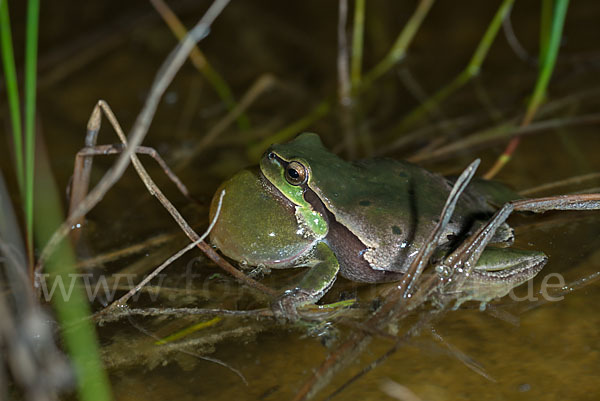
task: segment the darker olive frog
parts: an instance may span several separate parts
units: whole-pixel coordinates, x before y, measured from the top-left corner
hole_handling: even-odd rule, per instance
[[[352,281],[372,283],[390,282],[401,279],[437,222],[453,185],[451,180],[409,163],[388,159],[375,159],[347,162],[326,149],[317,134],[305,133],[288,143],[273,145],[261,159],[259,167],[243,170],[221,185],[217,193],[225,189],[221,212],[210,235],[211,242],[227,257],[251,266],[263,265],[274,269],[281,268],[310,267],[294,288],[284,292],[273,305],[274,311],[288,317],[296,317],[296,307],[317,301],[331,288],[338,274]],[[485,222],[501,204],[513,197],[512,193],[499,184],[475,179],[461,196],[452,217],[438,244],[440,254],[450,250],[463,238]],[[520,281],[530,278],[545,264],[546,257],[542,252],[516,250],[511,248],[490,247],[483,252],[473,272],[473,277],[490,281],[512,274],[527,271]],[[512,239],[512,231],[506,224],[497,231],[492,243],[508,245]],[[211,207],[211,220],[216,210],[218,196],[214,197]],[[480,301],[490,300],[484,294]]]

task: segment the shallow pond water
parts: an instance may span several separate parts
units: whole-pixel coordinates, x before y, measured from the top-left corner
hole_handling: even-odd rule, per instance
[[[480,365],[486,374],[477,374],[426,329],[376,369],[348,387],[334,399],[354,400],[393,399],[386,391],[394,382],[406,387],[422,400],[474,399],[479,400],[594,400],[600,398],[600,289],[595,282],[548,303],[538,293],[544,283],[556,284],[559,276],[569,284],[600,271],[600,213],[571,213],[516,217],[518,247],[545,251],[551,260],[533,282],[518,289],[483,313],[470,303],[435,323],[434,330],[449,344]],[[180,196],[151,161],[144,162],[161,187],[199,231],[207,225],[207,206],[220,181],[254,161],[247,157],[247,146],[309,113],[320,100],[333,96],[336,90],[336,53],[337,1],[282,2],[233,0],[200,46],[214,67],[224,76],[238,99],[262,74],[272,74],[278,82],[247,110],[252,129],[242,131],[234,124],[177,172],[199,202],[195,205]],[[41,17],[39,110],[45,138],[59,188],[66,188],[76,151],[82,146],[87,119],[97,99],[106,99],[127,131],[140,109],[156,70],[176,42],[147,2],[88,1],[79,3],[63,1],[51,6],[43,4]],[[191,338],[200,339],[228,329],[228,337],[215,343],[198,343],[195,350],[240,371],[247,383],[229,368],[182,352],[159,353],[151,335],[162,338],[202,318],[156,320],[136,318],[98,328],[110,372],[115,400],[211,399],[266,400],[290,399],[330,350],[301,330],[260,323],[252,319],[227,319]],[[405,159],[437,139],[444,144],[522,114],[536,77],[536,68],[516,56],[502,33],[496,40],[478,78],[453,95],[425,125],[443,121],[454,121],[410,146],[391,151],[389,137],[404,115],[419,103],[414,86],[431,95],[464,68],[497,7],[497,2],[461,1],[435,3],[409,51],[406,60],[375,83],[375,87],[364,94],[356,111],[356,126],[371,139],[370,146],[360,147],[357,158],[376,154]],[[90,243],[88,257],[139,243],[163,233],[174,239],[102,265],[105,272],[146,272],[185,243],[175,224],[130,170],[89,216],[86,236]],[[548,104],[565,103],[542,119],[571,118],[596,113],[600,104],[599,53],[597,38],[600,7],[593,1],[577,1],[570,6],[557,70],[549,90]],[[513,159],[497,178],[519,190],[600,170],[598,123],[564,126],[525,136]],[[188,62],[168,89],[144,143],[157,149],[171,165],[177,165],[180,158],[227,113],[212,88]],[[159,282],[167,289],[155,300],[143,295],[137,305],[215,307],[247,309],[263,306],[231,280],[196,251],[177,262]],[[382,57],[416,6],[416,2],[368,1],[364,69],[368,70]],[[481,172],[487,170],[506,145],[501,142],[457,151],[442,159],[423,158],[422,165],[440,173],[457,173],[476,157],[482,158]],[[531,56],[537,52],[539,2],[517,2],[511,19],[515,35]],[[339,374],[317,399],[323,398],[392,345],[388,339],[376,339],[350,368]],[[310,125],[333,150],[342,151],[342,127],[336,111]],[[209,2],[172,2],[188,27],[200,17]],[[543,195],[600,187],[600,179],[538,193]],[[298,277],[292,272],[279,272],[266,278],[266,283],[282,286]],[[95,159],[94,177],[98,179],[114,159]],[[98,143],[116,143],[116,137],[105,123]],[[341,338],[350,330],[342,327]]]

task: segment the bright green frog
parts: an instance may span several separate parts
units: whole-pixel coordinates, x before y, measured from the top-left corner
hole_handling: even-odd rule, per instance
[[[452,188],[452,181],[412,164],[388,159],[375,159],[353,162],[346,162],[326,149],[317,134],[303,133],[290,143],[274,145],[265,153],[258,168],[243,170],[221,185],[218,194],[225,189],[221,213],[210,235],[211,242],[228,257],[251,266],[263,265],[270,268],[310,267],[296,287],[284,292],[273,305],[274,312],[287,317],[296,317],[296,306],[317,301],[331,288],[338,274],[353,281],[374,283],[395,281],[400,279],[437,223],[442,209]],[[504,202],[514,197],[512,193],[497,183],[475,179],[461,196],[451,220],[440,240],[438,255],[449,250],[481,224]],[[472,286],[486,282],[501,282],[510,276],[510,284],[502,294],[496,291],[465,294],[465,299],[477,299],[485,302],[496,296],[503,295],[515,285],[535,275],[547,261],[544,253],[504,248],[488,247],[483,253],[471,277]],[[505,224],[492,242],[506,244],[512,242],[512,230]],[[214,197],[211,207],[211,220],[215,213],[218,196]]]

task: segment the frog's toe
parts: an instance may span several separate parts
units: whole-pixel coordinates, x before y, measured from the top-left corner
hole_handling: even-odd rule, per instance
[[[277,320],[288,321],[298,321],[301,317],[297,309],[298,307],[312,302],[312,296],[307,292],[299,288],[293,288],[295,289],[287,290],[281,295],[271,304],[271,308]]]

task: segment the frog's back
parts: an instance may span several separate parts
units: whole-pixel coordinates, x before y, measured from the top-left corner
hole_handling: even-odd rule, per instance
[[[410,163],[389,159],[372,159],[354,162],[347,162],[328,151],[315,134],[303,134],[289,144],[276,145],[276,149],[289,160],[301,160],[308,164],[310,171],[308,186],[316,195],[337,222],[351,233],[365,246],[357,252],[368,262],[370,268],[377,270],[404,272],[438,221],[441,212],[452,187],[452,181]],[[483,196],[467,189],[460,199],[452,219],[441,239],[441,243],[450,241],[457,235],[468,231],[474,220],[487,218],[494,210]]]
[[[362,180],[354,180],[348,195],[325,206],[331,209],[339,222],[356,234],[367,247],[364,257],[374,269],[404,272],[436,224],[452,187],[452,183],[445,178],[410,163],[387,159],[374,159],[351,163],[357,169]],[[476,219],[486,217],[494,211],[483,198],[468,191],[461,198],[450,223],[442,237],[441,243],[449,242],[458,234],[467,230]]]

